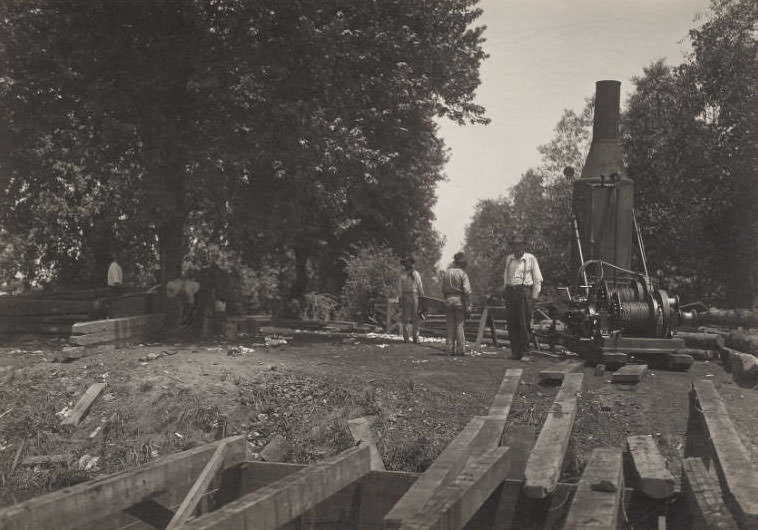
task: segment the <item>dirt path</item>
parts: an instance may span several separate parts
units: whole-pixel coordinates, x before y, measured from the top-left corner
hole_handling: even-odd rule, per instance
[[[374,415],[379,449],[388,469],[422,472],[473,416],[486,412],[507,367],[522,367],[525,373],[508,422],[532,425],[537,434],[558,388],[537,385],[537,373],[555,361],[534,356],[531,363],[507,360],[502,349],[480,356],[450,357],[443,354],[440,343],[411,344],[363,336],[301,334],[285,331],[287,344],[269,347],[249,340],[232,343],[175,343],[138,346],[63,364],[44,362],[44,347],[0,348],[0,366],[14,366],[0,375],[6,380],[0,389],[0,414],[11,409],[0,421],[0,503],[5,504],[102,474],[122,470],[230,433],[247,433],[253,451],[258,452],[278,433],[293,446],[288,461],[309,463],[342,450],[353,444],[345,421],[364,415]],[[596,447],[622,444],[629,434],[653,434],[673,465],[683,451],[688,411],[688,395],[692,378],[712,377],[725,399],[746,444],[758,455],[758,429],[753,418],[758,406],[758,391],[737,387],[719,364],[697,362],[689,372],[652,371],[639,385],[612,385],[608,374],[598,377],[587,367],[572,441],[572,452],[564,473],[568,479],[580,472],[589,453]],[[56,413],[73,404],[91,384],[102,380],[109,385],[77,429],[63,429]],[[20,456],[65,454],[70,462],[53,466],[19,466],[9,472],[21,441],[27,442]],[[85,464],[93,457],[98,461],[87,470]]]

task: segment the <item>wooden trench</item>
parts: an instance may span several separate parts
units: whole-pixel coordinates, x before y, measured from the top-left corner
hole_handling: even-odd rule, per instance
[[[594,449],[578,482],[570,483],[561,481],[584,374],[567,371],[538,437],[530,425],[505,425],[522,376],[522,369],[508,369],[486,415],[474,417],[423,474],[383,471],[381,463],[371,459],[371,443],[362,443],[333,457],[311,465],[250,461],[245,436],[235,436],[168,456],[142,467],[99,478],[0,509],[0,529],[75,529],[307,529],[614,529],[619,528],[758,529],[758,472],[727,413],[723,402],[711,380],[694,381],[691,393],[687,456],[682,462],[681,482],[668,471],[652,436],[630,436],[626,446]]]

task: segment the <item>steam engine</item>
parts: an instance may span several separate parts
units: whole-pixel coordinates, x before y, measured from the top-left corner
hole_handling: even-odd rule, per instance
[[[572,209],[574,234],[573,259],[577,266],[577,285],[565,289],[569,299],[568,308],[562,318],[567,326],[567,335],[564,341],[572,349],[589,360],[613,364],[626,362],[627,356],[663,356],[671,367],[688,367],[693,360],[675,352],[684,346],[683,341],[674,337],[679,322],[693,318],[692,314],[681,310],[678,298],[654,286],[649,275],[643,242],[634,211],[634,181],[624,173],[618,135],[619,125],[620,81],[598,81],[596,85],[596,93],[592,143],[580,178],[574,180]],[[573,179],[573,168],[566,168],[564,175]],[[632,270],[634,253],[636,267],[642,270]]]

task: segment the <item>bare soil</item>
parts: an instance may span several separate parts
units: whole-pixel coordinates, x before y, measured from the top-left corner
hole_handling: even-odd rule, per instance
[[[253,452],[258,453],[278,433],[293,446],[287,462],[308,463],[335,454],[353,444],[346,422],[366,414],[377,417],[373,427],[387,470],[423,471],[474,415],[485,414],[507,368],[522,367],[524,372],[508,423],[529,424],[537,435],[559,387],[538,385],[538,371],[555,363],[554,359],[534,355],[529,362],[507,360],[505,349],[486,348],[480,356],[448,357],[439,341],[405,345],[396,337],[303,333],[287,330],[266,330],[284,337],[287,343],[267,346],[258,338],[245,338],[231,343],[178,341],[132,346],[66,363],[46,362],[46,353],[60,345],[27,342],[0,347],[0,424],[0,505],[5,505],[97,476],[134,467],[171,453],[235,433],[246,433]],[[684,453],[691,381],[695,378],[711,378],[723,396],[745,444],[758,459],[758,426],[754,420],[758,405],[758,390],[738,387],[719,363],[697,361],[687,373],[653,370],[637,385],[610,384],[610,374],[595,377],[593,368],[587,367],[563,480],[575,480],[594,447],[622,446],[627,435],[652,433],[669,461],[669,467],[678,475],[678,460]],[[78,428],[61,427],[59,412],[73,404],[95,381],[108,383]],[[23,465],[23,458],[36,455],[66,455],[67,462],[49,465]]]

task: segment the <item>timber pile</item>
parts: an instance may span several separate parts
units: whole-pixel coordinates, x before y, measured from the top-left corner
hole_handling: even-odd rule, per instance
[[[72,325],[77,322],[106,317],[114,318],[146,314],[156,310],[159,296],[155,293],[131,293],[113,297],[108,289],[90,289],[88,290],[45,292],[0,297],[0,336],[10,336],[18,334],[30,334],[66,337],[70,334]]]
[[[172,530],[217,530],[229,528],[331,528],[472,529],[519,528],[616,529],[623,518],[632,521],[635,509],[647,516],[665,514],[681,524],[676,528],[758,529],[758,473],[711,381],[696,381],[693,385],[688,436],[706,440],[699,453],[683,461],[682,503],[672,502],[676,493],[675,482],[652,436],[630,436],[627,440],[630,468],[623,465],[623,447],[595,448],[577,483],[559,482],[583,377],[581,373],[567,373],[548,419],[534,444],[532,425],[516,424],[504,429],[514,397],[518,393],[522,369],[508,370],[486,416],[475,416],[423,474],[382,471],[380,465],[371,463],[371,442],[359,445],[313,465],[250,461],[245,435],[228,438],[166,457],[139,468],[99,478],[0,509],[0,528],[11,530],[36,528],[85,529],[166,528]],[[665,527],[665,516],[658,515],[658,528]],[[59,455],[38,458],[53,462]],[[97,385],[86,393],[96,396]],[[368,425],[368,417],[354,424]]]
[[[55,360],[62,361],[71,360],[102,352],[111,351],[117,347],[122,347],[128,344],[153,338],[163,325],[164,319],[164,313],[155,313],[146,315],[80,322],[75,323],[69,328],[70,334],[68,341],[72,346],[66,347],[62,350],[53,354]]]

